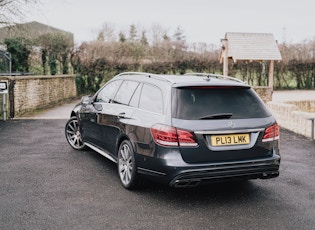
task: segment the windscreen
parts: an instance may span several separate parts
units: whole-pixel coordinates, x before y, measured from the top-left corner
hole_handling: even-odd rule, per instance
[[[201,87],[190,87],[174,88],[174,95],[172,105],[172,113],[174,118],[190,120],[215,119],[236,119],[257,118],[261,118],[271,116],[269,112],[265,107],[263,103],[253,91],[253,90],[248,87],[223,87],[219,86],[213,87]]]

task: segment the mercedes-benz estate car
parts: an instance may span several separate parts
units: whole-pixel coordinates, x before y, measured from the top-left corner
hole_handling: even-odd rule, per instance
[[[74,149],[79,150],[88,147],[98,152],[117,164],[118,174],[124,188],[131,189],[139,185],[139,181],[147,178],[168,184],[174,187],[186,187],[195,186],[203,182],[213,182],[240,179],[265,179],[277,177],[279,173],[280,160],[279,141],[279,128],[275,119],[255,92],[250,86],[235,78],[219,75],[195,73],[183,75],[160,75],[147,73],[130,72],[117,75],[109,81],[93,96],[85,96],[73,110],[70,118],[65,127],[65,133],[67,141]]]

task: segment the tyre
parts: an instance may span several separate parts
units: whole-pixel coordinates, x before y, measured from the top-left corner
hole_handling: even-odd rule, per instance
[[[133,189],[139,186],[139,176],[136,171],[136,165],[134,152],[131,144],[129,140],[124,140],[121,144],[118,151],[118,172],[120,180],[124,188],[129,189]]]
[[[81,150],[85,148],[86,147],[82,140],[81,135],[80,128],[78,124],[78,121],[76,117],[71,117],[66,124],[65,129],[65,135],[67,140],[71,147],[77,150]]]

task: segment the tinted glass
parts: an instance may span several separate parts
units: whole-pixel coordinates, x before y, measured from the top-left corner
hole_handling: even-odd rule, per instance
[[[139,84],[138,82],[132,81],[124,81],[121,85],[115,97],[114,102],[117,103],[128,105],[130,100],[136,89]]]
[[[139,108],[153,112],[163,114],[163,98],[162,93],[160,89],[152,85],[144,84],[142,88],[142,90],[139,103]]]
[[[96,101],[99,102],[105,102],[107,103],[111,101],[114,97],[116,92],[122,81],[121,80],[117,80],[109,83],[102,89],[101,90],[98,94],[96,98]]]
[[[250,88],[240,87],[188,87],[184,88],[179,88],[175,89],[175,96],[173,99],[173,117],[177,118],[190,120],[194,119],[233,119],[256,118],[266,117],[271,115],[257,96]]]
[[[133,107],[138,107],[139,103],[140,96],[141,92],[141,87],[142,89],[141,85],[138,85],[138,86],[130,101],[129,105]]]

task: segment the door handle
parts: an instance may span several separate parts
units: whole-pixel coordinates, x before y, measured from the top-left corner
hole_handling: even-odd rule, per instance
[[[117,118],[121,119],[124,118],[125,118],[125,112],[121,112],[123,113],[119,113],[117,116]]]

